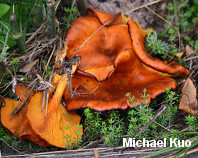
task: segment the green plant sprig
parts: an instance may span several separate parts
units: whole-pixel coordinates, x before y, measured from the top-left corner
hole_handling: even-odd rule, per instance
[[[156,32],[152,30],[150,30],[148,31],[148,35],[146,40],[147,42],[146,46],[146,50],[151,50],[154,55],[160,55],[160,56],[163,60],[167,60],[171,61],[175,59],[175,54],[179,52],[178,51],[175,45],[174,43],[173,45],[174,39],[175,41],[175,37],[174,35],[175,31],[172,29],[170,30],[169,31],[169,35],[170,33],[169,39],[171,43],[172,44],[169,44],[163,41],[159,40]],[[182,59],[178,59],[176,60],[180,60]]]

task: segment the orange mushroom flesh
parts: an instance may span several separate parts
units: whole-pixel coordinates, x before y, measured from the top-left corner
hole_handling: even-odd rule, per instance
[[[81,117],[74,112],[68,112],[65,108],[60,102],[63,95],[64,89],[66,88],[68,79],[68,75],[72,75],[76,70],[79,63],[79,57],[76,57],[70,61],[67,69],[68,73],[61,75],[56,74],[55,72],[52,83],[53,87],[49,87],[49,98],[51,98],[49,103],[46,107],[47,111],[47,116],[44,110],[42,110],[43,98],[43,92],[36,93],[28,88],[26,90],[25,86],[16,85],[15,89],[18,96],[20,97],[21,101],[17,101],[0,98],[4,105],[1,109],[1,121],[2,125],[14,134],[16,133],[18,137],[22,139],[25,138],[34,142],[41,146],[50,146],[52,145],[63,148],[76,146],[79,142],[82,136],[82,127],[78,125],[80,122]],[[62,56],[66,55],[67,50],[68,49],[64,48],[60,53],[56,60],[56,64],[62,68]],[[20,109],[13,117],[12,115],[16,108]],[[27,105],[18,107],[24,100]],[[26,99],[28,95],[30,99]],[[65,42],[65,46],[68,44]],[[53,94],[54,90],[56,92]]]
[[[78,135],[74,132],[78,130],[82,132],[82,127],[79,128],[77,125],[80,123],[81,117],[74,112],[68,112],[65,108],[60,102],[65,88],[67,84],[68,77],[67,74],[61,75],[63,76],[56,75],[54,79],[53,83],[57,83],[57,85],[56,90],[49,103],[47,111],[47,116],[43,110],[42,109],[43,96],[43,92],[36,93],[31,99],[29,105],[28,103],[28,107],[26,115],[30,123],[31,127],[34,131],[37,134],[43,139],[47,141],[50,144],[54,146],[62,148],[76,146],[78,142],[78,138],[81,138],[82,134]],[[71,137],[67,139],[69,140],[63,138],[67,135]],[[73,67],[73,71],[75,71],[76,67]],[[66,128],[69,127],[69,129]]]
[[[159,94],[163,92],[165,88],[175,88],[177,84],[174,79],[170,78],[173,76],[185,76],[189,75],[189,71],[185,68],[177,64],[175,61],[169,64],[167,64],[159,60],[152,57],[146,53],[144,46],[144,38],[147,33],[142,29],[138,23],[125,17],[120,13],[115,16],[104,13],[90,8],[87,17],[81,17],[74,20],[66,36],[66,40],[68,43],[68,54],[67,58],[69,59],[73,57],[73,55],[81,56],[81,62],[72,80],[72,85],[78,95],[74,96],[70,96],[66,88],[64,95],[68,111],[84,107],[89,107],[93,109],[101,111],[120,108],[125,109],[128,107],[126,93],[130,92],[135,96],[137,104],[141,102],[140,94],[145,87],[149,96],[147,99],[147,103],[149,103],[151,98],[155,98]]]
[[[43,140],[39,138],[37,134],[32,130],[27,119],[26,114],[26,108],[22,108],[18,113],[12,116],[11,114],[21,103],[25,98],[25,96],[30,90],[28,87],[26,90],[25,86],[17,85],[15,87],[17,95],[20,97],[21,101],[13,100],[8,99],[0,98],[4,106],[2,107],[0,111],[1,113],[1,124],[14,135],[20,139],[27,139],[39,145],[45,147],[50,145]],[[34,92],[32,92],[30,96],[34,94]]]

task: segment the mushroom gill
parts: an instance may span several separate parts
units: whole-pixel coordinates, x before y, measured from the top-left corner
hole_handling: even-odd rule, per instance
[[[42,111],[43,96],[43,92],[39,92],[34,95],[29,102],[26,115],[31,127],[36,134],[41,138],[51,145],[62,148],[73,147],[77,145],[79,140],[77,139],[81,139],[82,135],[82,129],[81,125],[79,128],[78,124],[80,124],[81,117],[74,111],[70,112],[68,112],[61,102],[62,96],[63,96],[63,92],[67,84],[68,80],[68,74],[58,75],[56,73],[52,82],[56,86],[56,90],[54,94],[52,96],[52,94],[55,89],[53,88],[49,91],[51,98],[47,107],[47,114],[44,109],[44,111]],[[72,70],[73,70],[73,73],[76,69],[75,65]],[[65,139],[64,139],[66,135],[70,138]],[[75,132],[80,131],[79,135]]]
[[[22,108],[19,112],[14,115],[11,115],[14,110],[20,105],[25,98],[25,96],[30,90],[30,88],[26,88],[25,86],[20,85],[16,85],[15,87],[17,95],[19,96],[21,100],[20,101],[8,99],[0,98],[3,104],[3,106],[0,111],[1,113],[1,124],[14,135],[20,139],[27,139],[39,145],[45,147],[50,145],[47,143],[36,134],[31,128],[26,116],[26,108]],[[30,95],[30,97],[34,94],[33,90]],[[29,101],[28,100],[26,104],[28,104]]]

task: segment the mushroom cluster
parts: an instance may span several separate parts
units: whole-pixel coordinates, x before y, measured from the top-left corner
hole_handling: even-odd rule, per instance
[[[64,47],[56,57],[55,69],[65,69],[63,64],[65,58],[70,61],[77,56],[81,56],[80,64],[73,64],[70,73],[70,77],[73,73],[72,78],[68,78],[68,73],[59,75],[56,73],[52,81],[54,87],[50,87],[49,92],[49,99],[46,101],[43,100],[44,93],[34,91],[19,85],[16,86],[16,92],[20,99],[19,101],[1,98],[4,105],[1,109],[1,124],[13,134],[17,135],[21,139],[25,138],[34,142],[42,146],[48,146],[52,145],[63,148],[66,146],[75,146],[77,143],[76,139],[83,135],[77,136],[75,131],[83,129],[76,125],[80,123],[80,116],[76,114],[73,110],[86,107],[100,111],[115,109],[124,109],[128,108],[126,93],[130,92],[135,97],[134,104],[140,104],[141,99],[139,95],[145,88],[150,95],[147,97],[146,102],[149,103],[151,99],[164,92],[165,88],[175,88],[177,84],[173,77],[184,77],[189,75],[189,71],[174,61],[168,64],[147,54],[144,47],[144,39],[147,34],[140,26],[137,22],[126,17],[121,12],[116,15],[107,14],[103,12],[90,8],[88,12],[87,16],[75,19],[68,31],[66,37]],[[15,108],[16,108],[25,101],[25,105],[16,115],[11,115]],[[66,109],[61,102],[61,101],[63,94],[65,99]],[[49,102],[49,104],[45,104],[46,113],[42,108],[43,102]],[[62,137],[67,134],[71,140],[67,141]],[[29,99],[25,96],[30,92]],[[67,84],[70,79],[71,85]],[[70,128],[63,128],[66,126]]]
[[[114,109],[125,109],[128,107],[126,93],[130,92],[135,98],[134,104],[139,104],[141,99],[140,94],[143,89],[147,89],[147,93],[150,94],[146,101],[148,104],[152,98],[154,98],[165,90],[165,88],[175,88],[177,84],[175,80],[170,77],[179,76],[188,76],[190,72],[175,61],[168,64],[147,54],[144,47],[144,39],[147,34],[147,32],[143,30],[137,22],[126,17],[121,12],[114,16],[91,8],[88,12],[87,16],[78,18],[73,21],[72,25],[68,31],[66,36],[66,40],[68,43],[68,53],[67,58],[70,59],[75,55],[80,56],[81,60],[80,64],[72,79],[72,85],[75,93],[71,95],[68,93],[68,89],[65,89],[64,95],[66,104],[68,110],[72,110],[87,107],[100,111]]]
[[[76,111],[68,112],[61,102],[61,99],[65,88],[68,82],[68,74],[59,75],[55,74],[52,83],[55,87],[51,87],[49,90],[49,100],[45,100],[45,104],[46,110],[43,110],[42,106],[43,104],[43,98],[44,92],[39,92],[31,91],[31,89],[24,86],[18,85],[15,86],[16,92],[21,101],[7,99],[3,98],[0,98],[4,106],[1,109],[1,124],[7,129],[14,135],[21,139],[27,139],[41,146],[46,147],[51,145],[62,148],[68,147],[72,147],[76,146],[79,142],[82,135],[82,128],[79,124],[81,119],[81,117],[74,112]],[[23,103],[25,104],[18,113],[14,114],[12,112]],[[30,91],[29,99],[23,102],[27,96]],[[80,131],[78,134],[75,132]],[[46,103],[49,101],[49,104]],[[56,91],[54,91],[56,87]],[[72,68],[76,69],[75,67]],[[67,137],[63,136],[69,136]]]

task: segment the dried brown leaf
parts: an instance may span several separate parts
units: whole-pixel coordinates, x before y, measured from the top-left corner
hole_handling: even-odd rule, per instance
[[[21,71],[19,72],[26,73],[32,69],[34,65],[38,62],[38,59],[26,65],[18,71]]]
[[[195,52],[188,44],[185,49],[186,51],[186,56],[188,56],[194,53]]]
[[[178,57],[178,58],[183,56],[184,54],[184,52],[178,52],[180,53],[176,53],[175,56]]]
[[[196,88],[193,83],[191,79],[187,79],[182,89],[182,98],[180,102],[179,109],[184,111],[184,112],[188,113],[192,115],[197,115],[198,109],[196,94]]]

